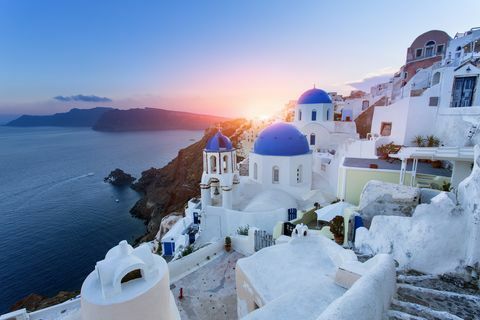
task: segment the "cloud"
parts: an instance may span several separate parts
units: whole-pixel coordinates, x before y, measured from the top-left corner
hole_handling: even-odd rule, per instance
[[[369,91],[371,87],[380,83],[386,82],[392,77],[394,73],[398,71],[398,68],[390,67],[386,67],[376,71],[368,73],[361,79],[347,82],[346,84],[356,89],[365,91]]]
[[[78,94],[80,95],[66,96],[57,96],[53,98],[53,99],[64,102],[74,101],[91,102],[112,102],[112,100],[106,97],[101,97],[93,95],[86,95]]]

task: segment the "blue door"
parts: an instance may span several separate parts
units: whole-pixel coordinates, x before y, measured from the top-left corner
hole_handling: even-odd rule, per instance
[[[189,244],[193,244],[195,241],[195,234],[196,233],[192,232],[190,233],[189,234]]]
[[[297,218],[297,209],[295,208],[292,208],[288,209],[288,219],[289,221],[293,220]]]
[[[194,220],[194,224],[200,224],[199,214],[198,212],[194,212],[193,214]]]
[[[164,242],[163,245],[163,255],[168,256],[172,256],[174,254],[175,248],[175,243],[173,242]]]
[[[315,134],[312,133],[310,136],[310,145],[315,145]]]

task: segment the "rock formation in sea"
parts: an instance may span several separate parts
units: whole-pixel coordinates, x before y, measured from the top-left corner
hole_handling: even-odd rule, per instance
[[[147,221],[147,233],[138,240],[142,242],[152,240],[158,232],[162,218],[170,214],[179,213],[183,214],[186,203],[193,197],[198,196],[200,192],[199,185],[202,173],[202,152],[208,140],[217,132],[216,126],[212,126],[206,130],[202,139],[195,143],[179,151],[177,157],[161,169],[151,168],[143,172],[141,178],[131,186],[136,190],[145,194],[134,206],[131,210],[132,214]],[[247,121],[243,119],[226,121],[221,123],[222,132],[231,139],[235,146],[239,141],[240,136],[249,125]]]
[[[132,184],[136,179],[136,178],[127,173],[126,173],[122,170],[118,168],[112,171],[111,171],[109,175],[108,176],[104,178],[104,182],[106,182],[111,184],[115,186],[128,186]]]

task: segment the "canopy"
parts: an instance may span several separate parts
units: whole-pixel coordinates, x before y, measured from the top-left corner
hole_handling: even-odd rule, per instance
[[[317,210],[315,212],[317,215],[317,220],[325,221],[328,222],[332,220],[335,216],[343,216],[344,210],[345,209],[351,207],[353,207],[353,205],[347,202],[338,202],[327,206]]]

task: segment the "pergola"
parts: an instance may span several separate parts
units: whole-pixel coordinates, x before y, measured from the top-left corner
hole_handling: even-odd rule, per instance
[[[400,179],[399,184],[404,184],[408,159],[412,159],[413,161],[411,173],[411,186],[413,186],[415,180],[417,169],[419,159],[432,160],[443,160],[450,161],[453,165],[451,180],[451,185],[456,188],[460,182],[470,174],[471,170],[471,165],[474,161],[474,154],[473,147],[404,147],[396,154],[389,154],[390,157],[399,159],[401,160]]]

